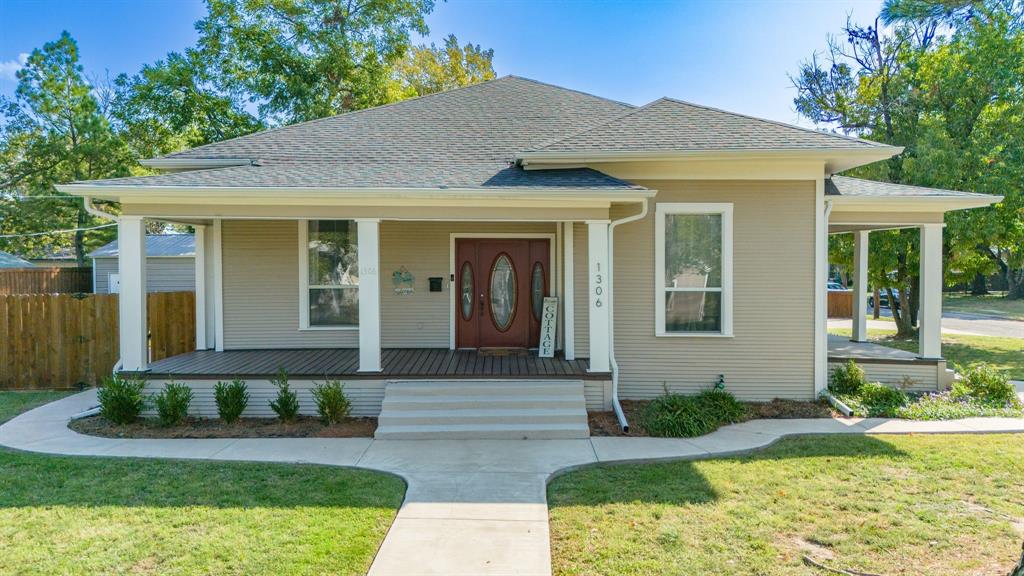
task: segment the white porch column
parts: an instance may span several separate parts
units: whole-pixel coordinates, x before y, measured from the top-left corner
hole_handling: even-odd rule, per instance
[[[606,372],[610,370],[609,343],[611,337],[609,333],[608,280],[608,242],[609,220],[586,221],[588,228],[589,311],[589,345],[590,349],[589,372]]]
[[[214,220],[213,224],[210,250],[207,255],[208,259],[212,256],[212,269],[208,278],[212,277],[213,308],[212,312],[213,324],[213,345],[215,350],[219,352],[224,350],[224,306],[223,283],[223,231],[222,220],[218,218]],[[208,340],[211,332],[208,330]],[[208,341],[208,346],[212,343]],[[211,315],[206,317],[210,319]]]
[[[194,286],[195,308],[195,333],[196,350],[207,350],[206,307],[207,309],[206,294],[206,254],[205,249],[206,227],[202,225],[195,225],[194,230],[194,266],[195,282]]]
[[[360,353],[359,372],[381,372],[380,317],[379,241],[379,219],[356,219],[358,240],[359,284],[359,345]]]
[[[145,231],[144,219],[140,216],[120,216],[118,224],[119,274],[120,280],[119,311],[120,354],[122,369],[130,371],[146,370],[148,361],[148,348]]]
[[[574,222],[563,222],[563,286],[563,301],[562,305],[564,329],[563,345],[565,360],[575,360],[575,318],[574,309],[575,305],[574,284]]]
[[[854,270],[853,303],[852,312],[853,316],[852,329],[852,340],[856,342],[864,342],[868,341],[867,322],[866,297],[868,286],[868,264],[869,230],[854,232]]]
[[[918,314],[920,353],[921,358],[941,358],[941,329],[943,273],[942,250],[942,224],[927,224],[920,227],[920,305]]]

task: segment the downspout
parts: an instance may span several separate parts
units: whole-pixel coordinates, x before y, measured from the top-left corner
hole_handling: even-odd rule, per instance
[[[83,196],[83,203],[85,211],[94,216],[104,219],[119,222],[119,219],[117,215],[101,210],[94,205],[92,198],[88,196]],[[122,365],[122,359],[119,357],[112,369],[112,375],[116,376],[117,373]]]
[[[612,406],[620,426],[624,432],[628,432],[629,424],[622,409],[618,394],[619,367],[615,358],[614,343],[614,303],[615,299],[614,288],[614,230],[619,225],[639,220],[645,218],[648,212],[648,199],[643,198],[641,211],[637,214],[613,221],[609,224],[608,243],[608,285],[610,296],[607,300],[609,319],[608,323],[609,353],[609,359],[612,370]]]

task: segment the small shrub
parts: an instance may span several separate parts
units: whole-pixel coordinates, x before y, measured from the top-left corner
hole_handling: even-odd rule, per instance
[[[247,406],[249,398],[246,385],[244,381],[236,378],[230,383],[222,382],[218,381],[214,389],[214,394],[218,412],[221,419],[230,424],[238,420]]]
[[[746,408],[727,392],[715,389],[702,392],[694,396],[668,393],[650,402],[641,415],[641,425],[651,436],[670,437],[692,437],[701,436],[714,431],[723,424],[740,421],[746,412]]]
[[[152,398],[157,411],[159,421],[162,426],[173,426],[184,422],[187,417],[189,406],[193,397],[193,392],[190,387],[182,383],[168,382],[160,393]]]
[[[1010,417],[1019,418],[1024,417],[1024,408],[1000,408],[988,406],[972,401],[954,400],[950,391],[936,394],[925,394],[898,410],[897,417],[918,420],[943,420],[973,417]]]
[[[864,384],[856,395],[841,398],[854,412],[855,416],[868,417],[896,417],[901,408],[909,402],[909,397],[903,391],[875,382]]]
[[[718,389],[711,389],[700,393],[694,398],[703,408],[712,417],[720,423],[736,423],[744,420],[747,415],[747,407],[741,403],[730,393],[724,390]]]
[[[343,384],[337,380],[328,380],[321,384],[316,385],[312,392],[319,414],[324,423],[329,425],[343,421],[349,414],[351,407],[351,401],[345,394]]]
[[[829,391],[836,395],[842,395],[842,396],[858,394],[862,386],[868,383],[866,376],[865,371],[851,359],[846,364],[838,366],[833,370],[829,387]]]
[[[299,406],[298,399],[296,393],[290,390],[287,373],[282,369],[276,378],[270,380],[278,389],[277,398],[269,402],[271,408],[277,415],[280,420],[285,423],[293,421],[298,416]]]
[[[978,363],[965,368],[958,367],[958,371],[962,371],[962,378],[954,383],[952,389],[952,399],[957,400],[967,400],[993,407],[1016,407],[1020,405],[1016,390],[1003,372],[986,363]]]
[[[137,420],[146,404],[143,394],[144,381],[132,380],[117,376],[112,376],[105,379],[102,386],[98,391],[98,397],[100,404],[101,415],[110,422],[120,425],[129,424]]]

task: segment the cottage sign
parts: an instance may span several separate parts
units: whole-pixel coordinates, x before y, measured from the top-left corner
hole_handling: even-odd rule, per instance
[[[554,357],[556,342],[556,332],[558,308],[558,299],[554,297],[544,297],[542,307],[541,324],[539,348],[539,352],[538,356],[542,358],[550,358]]]

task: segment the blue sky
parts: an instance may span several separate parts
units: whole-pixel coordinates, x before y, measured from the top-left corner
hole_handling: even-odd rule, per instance
[[[431,31],[428,43],[455,32],[461,42],[471,41],[495,49],[494,67],[499,75],[516,74],[640,105],[664,95],[784,122],[799,122],[792,105],[794,93],[787,76],[800,62],[825,47],[827,34],[837,32],[849,13],[856,21],[867,22],[877,14],[880,0],[825,0],[737,2],[606,1],[454,0],[438,4],[428,19]],[[100,1],[0,0],[0,93],[11,95],[15,85],[13,75],[21,56],[67,30],[79,41],[83,64],[90,74],[136,72],[141,65],[193,44],[197,37],[192,24],[206,12],[200,0],[104,0]]]

